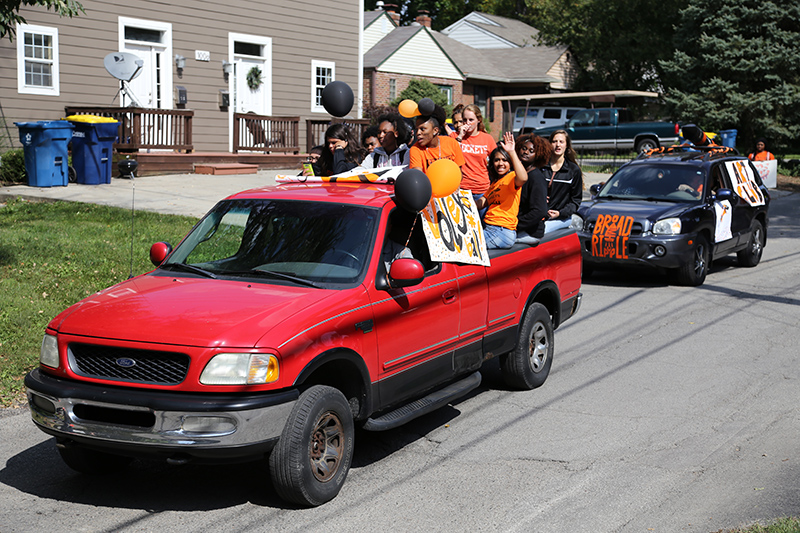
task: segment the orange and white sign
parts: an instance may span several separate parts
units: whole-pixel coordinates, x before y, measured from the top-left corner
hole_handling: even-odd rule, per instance
[[[737,195],[746,201],[752,206],[759,206],[765,204],[765,200],[761,191],[756,183],[752,169],[746,160],[739,160],[735,161],[729,161],[725,163],[725,167],[731,180],[733,188]]]
[[[758,171],[762,181],[767,188],[777,188],[777,160],[773,159],[774,160],[760,161],[752,161]]]
[[[610,214],[604,215],[602,214],[598,216],[593,229],[592,240],[592,255],[596,257],[618,259],[628,259],[627,250],[627,245],[633,226],[634,220],[632,216],[614,215]]]
[[[470,191],[460,189],[450,195],[442,198],[434,198],[420,214],[432,261],[453,262],[490,266],[484,235],[479,214]]]

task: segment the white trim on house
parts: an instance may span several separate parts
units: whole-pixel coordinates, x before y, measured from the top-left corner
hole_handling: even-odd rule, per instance
[[[356,106],[356,118],[360,119],[363,115],[363,104],[364,68],[364,0],[358,0],[358,16],[359,20],[358,29],[358,49],[357,86],[357,90],[355,94]]]
[[[17,24],[16,30],[17,40],[17,90],[19,94],[28,94],[50,96],[60,96],[60,75],[58,33],[58,28],[26,24]],[[49,37],[50,41],[49,46],[41,39],[35,39],[38,37]],[[27,64],[32,67],[29,73],[26,68]],[[29,35],[34,38],[28,39]]]
[[[228,77],[229,104],[228,109],[229,135],[229,151],[233,152],[233,133],[234,123],[233,116],[237,111],[237,83],[241,83],[246,77],[246,73],[237,72],[237,63],[245,63],[254,62],[262,64],[262,84],[259,90],[262,100],[261,105],[263,109],[263,115],[272,116],[272,90],[273,78],[272,74],[273,62],[272,38],[263,36],[228,32],[228,52],[227,61],[232,64],[234,71]],[[235,54],[235,42],[253,44],[261,47],[261,55]]]
[[[311,60],[311,112],[318,113],[327,113],[319,99],[319,95],[326,85],[331,82],[336,80],[336,62],[319,60]],[[322,76],[318,81],[318,69],[320,69]],[[325,72],[326,68],[329,72]]]
[[[143,59],[145,63],[142,71],[130,84],[138,99],[147,107],[162,109],[173,109],[173,66],[172,23],[118,16],[118,46],[120,52],[131,52]],[[137,28],[162,33],[161,42],[141,41],[126,38],[125,33],[126,27]],[[120,105],[126,105],[120,97]],[[136,94],[138,88],[140,93],[145,92],[147,94]]]

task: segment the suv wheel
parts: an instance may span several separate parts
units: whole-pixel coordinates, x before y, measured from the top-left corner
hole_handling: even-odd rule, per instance
[[[755,267],[760,261],[762,255],[765,242],[765,235],[762,223],[758,220],[754,220],[751,229],[751,236],[745,249],[737,253],[737,258],[740,265],[746,267]]]
[[[702,285],[706,277],[710,264],[710,250],[707,239],[701,235],[698,235],[695,240],[695,245],[691,260],[677,270],[677,280],[680,285],[697,286]]]

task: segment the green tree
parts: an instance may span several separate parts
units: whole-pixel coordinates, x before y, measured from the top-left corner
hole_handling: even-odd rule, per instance
[[[438,105],[444,108],[448,116],[451,114],[451,106],[447,105],[447,97],[438,87],[431,82],[425,79],[412,78],[409,82],[409,85],[400,93],[398,97],[391,101],[389,105],[396,108],[401,101],[408,99],[418,102],[423,98],[430,98]]]
[[[527,0],[528,11],[520,18],[538,30],[541,44],[568,46],[582,70],[575,88],[586,90],[608,90],[623,89],[656,90],[660,88],[661,68],[659,60],[671,58],[673,28],[678,18],[678,8],[683,3],[676,0],[577,0],[570,2],[562,0]]]
[[[19,11],[22,6],[41,6],[53,11],[61,16],[73,17],[85,13],[83,6],[77,0],[0,0],[0,38],[8,37],[12,42],[16,32],[16,24],[21,23],[26,23],[26,21]]]
[[[681,11],[675,35],[675,50],[670,60],[662,62],[669,103],[674,107],[676,119],[694,122],[706,129],[716,130],[730,128],[739,129],[738,146],[750,148],[758,137],[765,136],[773,146],[797,147],[800,134],[800,4],[793,0],[718,0],[712,3],[702,0],[689,0]]]

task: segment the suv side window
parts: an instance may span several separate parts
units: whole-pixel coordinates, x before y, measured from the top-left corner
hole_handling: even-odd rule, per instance
[[[543,118],[546,119],[560,119],[562,110],[560,109],[545,109],[543,114]]]

